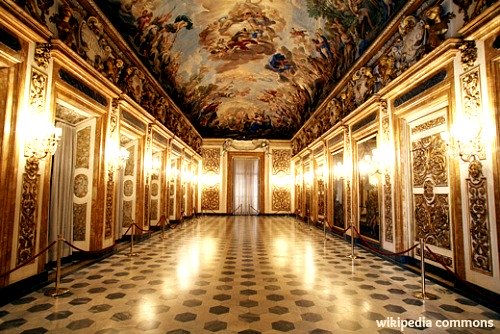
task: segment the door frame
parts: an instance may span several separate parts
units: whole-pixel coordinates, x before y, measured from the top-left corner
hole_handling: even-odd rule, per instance
[[[245,158],[258,159],[259,163],[259,174],[258,178],[259,182],[259,191],[260,195],[259,200],[259,215],[265,211],[265,184],[264,180],[265,170],[265,152],[228,152],[228,171],[227,194],[226,213],[232,213],[233,209],[233,199],[234,176],[233,167],[235,158]]]

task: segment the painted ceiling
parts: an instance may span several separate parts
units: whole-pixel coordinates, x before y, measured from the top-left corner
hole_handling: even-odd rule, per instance
[[[272,139],[290,139],[311,115],[328,93],[332,86],[378,35],[390,18],[402,5],[404,1],[376,0],[199,0],[168,1],[155,0],[102,0],[96,2],[169,94],[204,138],[219,137],[245,139],[263,138]]]

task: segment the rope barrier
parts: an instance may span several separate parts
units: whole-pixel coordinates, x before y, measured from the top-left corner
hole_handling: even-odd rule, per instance
[[[40,256],[47,251],[54,245],[58,242],[56,241],[54,241],[38,253],[31,258],[27,260],[21,264],[10,270],[4,273],[0,274],[0,278],[1,278],[8,275],[13,272],[27,265]]]
[[[141,227],[140,227],[135,223],[133,225],[142,232],[153,233],[149,230],[142,229]]]
[[[74,249],[78,251],[83,253],[94,254],[98,254],[103,252],[104,250],[105,249],[94,251],[90,251],[84,250],[80,248],[69,242],[63,238],[62,240],[65,244]]]
[[[409,248],[405,250],[398,252],[382,251],[373,247],[367,242],[364,239],[359,232],[356,227],[353,226],[354,230],[359,237],[359,238],[361,242],[365,246],[371,250],[379,254],[386,256],[394,256],[401,255],[410,251],[414,249],[419,245],[417,244],[416,244]]]

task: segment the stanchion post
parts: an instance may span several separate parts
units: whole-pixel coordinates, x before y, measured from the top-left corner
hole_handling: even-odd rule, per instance
[[[65,294],[69,292],[69,289],[59,287],[60,283],[61,275],[61,261],[62,245],[64,240],[62,235],[58,235],[57,243],[56,247],[56,255],[57,259],[56,263],[56,274],[55,287],[50,289],[46,290],[44,294],[47,296],[57,297],[58,296]]]
[[[130,257],[138,256],[138,254],[133,251],[134,242],[135,228],[135,222],[133,226],[132,225],[131,233],[132,231],[131,235],[130,252],[126,255]]]
[[[432,300],[437,299],[437,296],[433,294],[427,293],[426,294],[425,285],[425,260],[424,253],[425,243],[425,239],[420,237],[419,241],[420,247],[421,270],[421,291],[415,291],[413,294],[414,297],[425,300]]]
[[[358,259],[363,259],[364,257],[356,255],[354,252],[354,241],[355,229],[351,221],[350,227],[351,235],[351,254],[347,255],[347,257],[353,259],[351,260]]]
[[[323,219],[323,226],[324,234],[324,238],[325,240],[327,236],[326,235],[326,219]]]

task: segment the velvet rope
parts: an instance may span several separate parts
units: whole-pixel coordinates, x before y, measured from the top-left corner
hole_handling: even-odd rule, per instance
[[[405,250],[399,252],[381,251],[380,250],[373,247],[367,242],[364,239],[360,234],[356,227],[353,226],[354,229],[360,240],[363,244],[364,245],[371,250],[382,255],[389,256],[394,256],[401,255],[410,251],[416,248],[419,244],[416,244],[409,248]]]
[[[94,254],[102,253],[103,251],[104,250],[92,251],[87,251],[80,248],[71,243],[64,239],[63,240],[65,244],[66,244],[70,247],[74,249],[83,253]]]
[[[141,228],[136,224],[134,222],[133,226],[134,224],[136,228],[143,232],[152,233],[150,230],[146,230]]]
[[[165,226],[166,218],[165,214],[164,216],[163,214],[160,218],[160,219],[155,226]]]
[[[30,263],[38,257],[40,256],[47,251],[55,244],[58,242],[56,241],[54,241],[46,247],[34,256],[23,263],[8,271],[4,273],[0,274],[0,278],[10,274],[11,273],[25,266]]]

